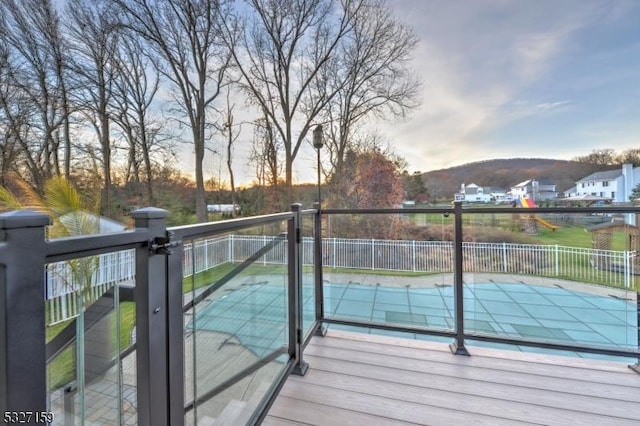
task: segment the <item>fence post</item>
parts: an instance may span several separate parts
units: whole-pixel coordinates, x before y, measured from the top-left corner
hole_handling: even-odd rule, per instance
[[[300,228],[301,220],[301,203],[295,203],[290,206],[294,216],[288,221],[288,290],[289,348],[288,348],[290,359],[294,361],[295,366],[292,372],[297,375],[304,375],[308,369],[308,365],[303,359],[302,347],[304,338],[303,334],[302,317],[302,291],[301,287],[302,281],[301,255],[300,251],[301,243],[301,232]]]
[[[464,295],[463,290],[463,257],[462,218],[462,203],[458,201],[454,203],[454,293],[456,332],[455,340],[450,344],[450,348],[453,353],[457,355],[469,355],[464,345],[464,306],[463,299]]]
[[[416,241],[414,240],[412,240],[412,266],[413,272],[416,272]]]
[[[315,335],[324,336],[326,331],[321,321],[324,319],[324,306],[323,269],[322,236],[322,216],[320,203],[315,203],[313,207],[317,209],[314,224],[314,247],[315,299],[315,318],[317,323],[315,333]]]
[[[374,270],[375,270],[375,240],[373,239],[371,239],[371,269]]]
[[[334,237],[333,240],[333,248],[332,252],[333,262],[333,267],[335,270],[336,266],[336,258],[337,254],[336,253],[337,247],[336,237]]]
[[[631,252],[625,249],[624,254],[624,284],[626,289],[630,288],[631,284],[631,276],[630,265],[631,263],[630,258]]]
[[[147,231],[149,240],[148,244],[136,250],[136,287],[134,292],[136,305],[136,333],[138,424],[145,426],[150,425],[184,425],[184,386],[181,377],[183,373],[182,312],[182,276],[175,271],[181,270],[181,258],[174,254],[170,262],[167,258],[170,253],[168,246],[171,235],[166,229],[167,210],[154,208],[143,208],[132,213],[136,230]],[[168,280],[175,280],[177,275],[181,276],[176,283]]]
[[[0,215],[0,414],[28,412],[46,413],[47,409],[45,324],[45,273],[44,266],[46,258],[45,226],[49,224],[49,218],[42,214],[30,211],[13,211]],[[36,424],[33,417],[29,423]]]
[[[507,250],[507,246],[505,242],[502,243],[503,249],[503,271],[504,273],[508,273],[508,261]]]

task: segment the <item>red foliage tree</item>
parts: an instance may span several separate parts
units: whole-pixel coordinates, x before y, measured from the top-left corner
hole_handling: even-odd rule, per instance
[[[392,208],[401,203],[404,197],[404,191],[400,174],[397,164],[380,151],[376,151],[362,153],[357,157],[354,165],[355,173],[352,188],[356,208]]]

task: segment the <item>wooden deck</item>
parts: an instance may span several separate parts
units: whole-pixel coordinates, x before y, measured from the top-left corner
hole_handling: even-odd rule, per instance
[[[635,373],[625,364],[603,361],[476,348],[470,348],[471,357],[452,355],[445,344],[333,331],[323,338],[314,337],[304,354],[311,367],[304,377],[292,376],[286,382],[263,424],[268,425],[375,425],[422,424],[465,425],[470,424],[511,425],[515,424],[602,425],[640,424],[640,375]]]

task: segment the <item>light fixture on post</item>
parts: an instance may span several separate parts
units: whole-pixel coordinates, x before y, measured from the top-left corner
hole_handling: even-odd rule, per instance
[[[312,133],[313,141],[313,146],[317,151],[317,188],[318,192],[317,209],[314,227],[314,259],[315,303],[315,314],[317,327],[314,334],[320,336],[324,336],[326,331],[321,320],[324,318],[324,310],[323,305],[324,295],[323,288],[322,247],[322,238],[321,187],[321,171],[320,150],[323,146],[323,129],[321,124],[318,124]]]
[[[320,154],[320,150],[323,146],[323,132],[322,125],[319,123],[313,131],[313,145],[317,152],[317,179],[318,201],[318,209],[322,208],[321,207],[321,169]]]

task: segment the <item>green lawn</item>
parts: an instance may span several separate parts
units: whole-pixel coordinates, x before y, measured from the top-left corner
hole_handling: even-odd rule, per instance
[[[564,246],[586,248],[591,248],[592,244],[592,234],[583,227],[578,227],[566,226],[560,227],[555,230],[549,229],[539,224],[538,229],[539,234],[531,237],[536,240],[537,240],[538,244],[559,245]]]
[[[499,229],[503,232],[511,232],[515,241],[524,235],[534,244],[544,244],[586,248],[592,248],[592,233],[586,230],[586,226],[560,225],[555,231],[537,223],[538,235],[526,235],[521,229],[521,224],[519,219],[514,218],[512,214],[470,214],[463,217],[463,232],[471,230],[477,231],[483,229],[490,233],[492,228]],[[453,226],[453,216],[445,217],[441,214],[409,214],[410,220],[417,225],[424,225],[428,224],[449,227]],[[627,236],[621,232],[615,232],[612,239],[612,250],[627,250]]]
[[[130,346],[133,329],[135,325],[135,302],[120,302],[120,318],[119,322],[114,314],[110,318],[110,327],[111,331],[108,337],[111,341],[111,347],[118,350],[116,352],[121,352]],[[75,345],[71,345],[50,362],[47,367],[47,378],[49,390],[55,390],[75,380],[76,376],[76,356]],[[46,328],[46,341],[49,342],[59,333],[73,321],[69,320]],[[120,327],[120,332],[118,349],[114,347],[118,340],[118,324]]]

